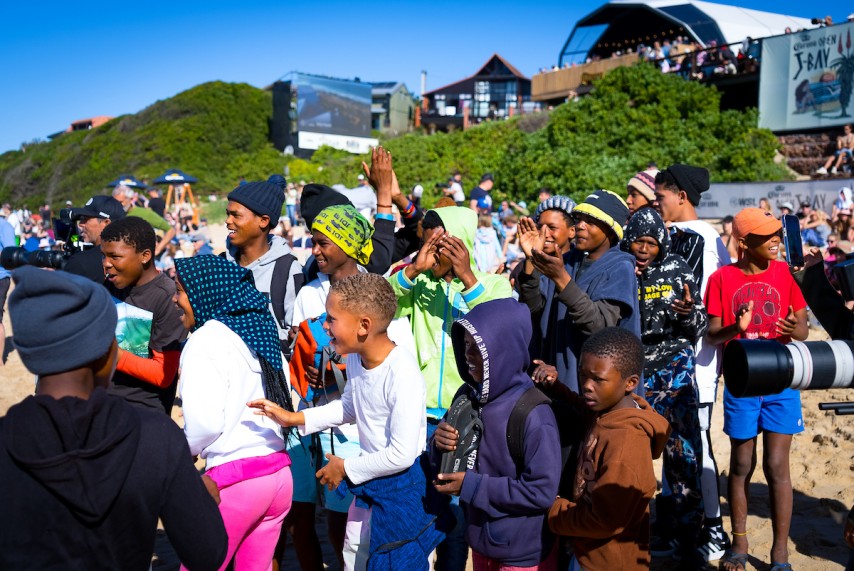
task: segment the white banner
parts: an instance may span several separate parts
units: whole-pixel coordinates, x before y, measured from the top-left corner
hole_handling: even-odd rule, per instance
[[[304,149],[316,150],[324,145],[356,154],[360,154],[367,153],[371,147],[378,145],[378,139],[330,134],[301,131],[298,134],[298,144],[299,148]]]
[[[850,105],[854,83],[854,44],[852,40],[854,24],[848,23],[834,26],[815,29],[769,38],[762,41],[762,56],[760,74],[759,105],[759,126],[776,131],[782,131],[837,126],[851,122],[854,111]]]
[[[834,203],[842,187],[854,188],[854,179],[826,179],[795,182],[742,183],[722,184],[712,184],[710,190],[701,195],[701,201],[696,210],[699,217],[703,219],[719,219],[729,215],[734,215],[746,207],[758,207],[760,198],[768,199],[774,210],[774,214],[779,216],[781,205],[789,201],[797,212],[800,202],[808,200],[814,208],[823,210],[830,214]]]

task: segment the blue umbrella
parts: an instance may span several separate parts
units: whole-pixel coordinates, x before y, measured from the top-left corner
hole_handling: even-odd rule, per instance
[[[145,189],[148,185],[145,184],[132,175],[126,174],[122,174],[115,180],[111,182],[106,185],[107,187],[112,188],[117,186],[122,185],[132,188],[141,189]]]
[[[169,169],[165,174],[160,176],[153,181],[154,184],[172,184],[170,185],[189,183],[194,183],[198,182],[198,179],[184,173],[178,169]]]

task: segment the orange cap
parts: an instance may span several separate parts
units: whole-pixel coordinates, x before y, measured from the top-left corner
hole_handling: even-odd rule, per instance
[[[763,209],[754,207],[749,207],[741,210],[733,219],[733,234],[736,239],[744,238],[751,234],[762,236],[767,236],[777,233],[782,227],[782,223],[769,212]]]

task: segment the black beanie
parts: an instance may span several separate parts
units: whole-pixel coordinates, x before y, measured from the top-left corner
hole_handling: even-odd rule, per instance
[[[315,217],[324,209],[329,206],[346,205],[352,205],[348,198],[342,194],[327,186],[313,183],[304,186],[300,201],[300,213],[306,223],[307,228],[311,228]]]
[[[709,171],[705,168],[679,164],[675,164],[666,169],[672,175],[680,189],[685,191],[690,202],[695,206],[699,205],[701,193],[708,191],[710,187]]]
[[[237,202],[248,208],[258,215],[267,215],[271,221],[271,227],[275,225],[280,217],[285,199],[283,189],[277,184],[263,181],[247,182],[238,186],[226,197],[231,201]]]
[[[117,319],[117,309],[106,288],[87,279],[61,271],[48,271],[30,266],[24,266],[12,272],[15,288],[9,298],[9,311],[12,324],[14,345],[27,369],[37,375],[49,375],[76,369],[104,356],[115,338]]]

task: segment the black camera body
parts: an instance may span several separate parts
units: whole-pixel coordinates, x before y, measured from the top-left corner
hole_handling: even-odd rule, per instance
[[[42,268],[63,269],[73,255],[86,249],[86,244],[80,241],[79,237],[76,233],[76,225],[71,217],[72,209],[61,209],[58,218],[53,219],[54,236],[63,243],[62,250],[44,250],[28,251],[24,248],[15,246],[3,248],[0,252],[0,265],[8,271],[25,265],[29,265]]]

